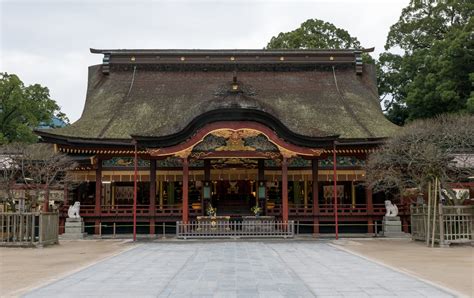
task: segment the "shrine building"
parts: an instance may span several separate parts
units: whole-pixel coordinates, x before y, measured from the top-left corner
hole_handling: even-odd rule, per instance
[[[374,222],[380,222],[384,214],[385,194],[375,194],[364,186],[366,157],[399,129],[383,116],[379,102],[374,65],[363,64],[361,55],[374,49],[350,50],[107,50],[91,49],[91,53],[103,55],[103,64],[89,66],[86,102],[81,118],[67,127],[36,131],[43,141],[54,144],[55,150],[68,154],[79,164],[67,186],[65,208],[77,200],[81,203],[81,214],[89,228],[88,233],[108,233],[112,224],[127,233],[134,216],[134,196],[136,188],[136,219],[139,233],[156,234],[163,223],[187,222],[205,214],[209,205],[217,209],[217,215],[226,215],[236,220],[250,214],[252,206],[260,206],[263,214],[277,218],[284,222],[291,220],[298,221],[306,231],[317,233],[333,233],[336,213],[342,232],[374,232]],[[400,205],[400,216],[407,229],[407,211]]]

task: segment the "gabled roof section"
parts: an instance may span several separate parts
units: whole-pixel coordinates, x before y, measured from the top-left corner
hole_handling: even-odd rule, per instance
[[[239,111],[262,113],[279,121],[282,126],[296,135],[314,139],[338,136],[344,139],[377,139],[391,136],[399,128],[384,117],[379,104],[373,66],[360,64],[360,70],[357,69],[357,58],[363,50],[284,50],[278,51],[256,50],[90,50],[94,53],[104,54],[104,64],[89,67],[89,77],[86,104],[81,118],[69,127],[37,132],[45,138],[100,143],[131,141],[131,136],[164,138],[181,133],[202,114],[234,110],[233,118],[238,119]]]

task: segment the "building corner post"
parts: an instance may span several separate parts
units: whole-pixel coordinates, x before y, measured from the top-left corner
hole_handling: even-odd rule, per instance
[[[289,214],[288,207],[288,162],[286,157],[283,157],[282,162],[282,219],[284,223],[288,223]]]

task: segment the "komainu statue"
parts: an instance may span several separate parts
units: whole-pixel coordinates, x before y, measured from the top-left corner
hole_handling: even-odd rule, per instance
[[[72,206],[69,206],[68,213],[68,217],[71,218],[80,218],[80,202],[76,201]]]
[[[389,200],[385,200],[385,204],[386,212],[385,216],[388,217],[396,217],[398,214],[398,209],[396,205],[394,204]]]

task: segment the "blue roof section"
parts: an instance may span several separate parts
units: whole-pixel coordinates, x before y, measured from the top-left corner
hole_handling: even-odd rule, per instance
[[[51,122],[52,123],[47,123],[43,122],[39,124],[38,129],[44,129],[57,128],[61,128],[66,126],[67,124],[62,120],[54,116]]]

